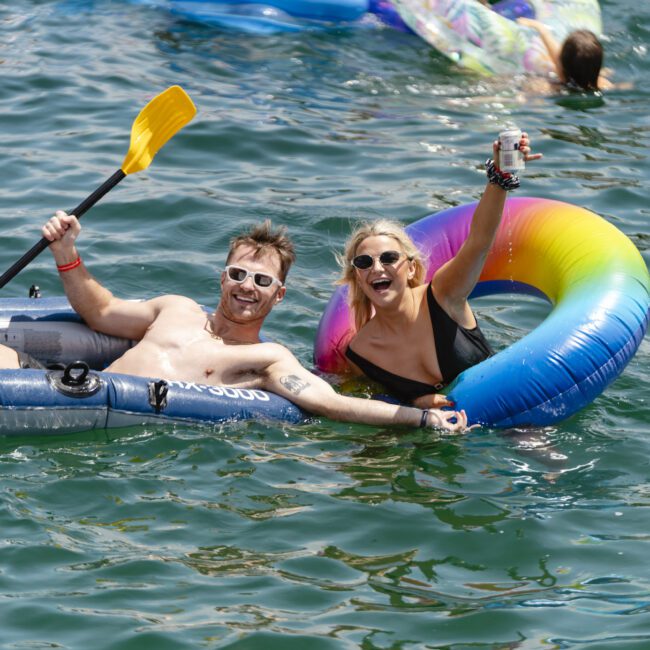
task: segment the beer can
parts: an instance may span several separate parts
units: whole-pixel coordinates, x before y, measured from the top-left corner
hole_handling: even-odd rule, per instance
[[[500,168],[505,171],[513,173],[517,173],[525,169],[525,162],[522,154],[520,150],[520,142],[522,135],[522,131],[516,128],[510,128],[499,133],[500,151]]]

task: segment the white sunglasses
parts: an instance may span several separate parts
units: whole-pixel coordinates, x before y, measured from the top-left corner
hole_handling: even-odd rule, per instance
[[[280,280],[269,274],[258,272],[252,272],[245,268],[233,265],[228,265],[224,269],[230,279],[239,284],[243,283],[248,277],[252,277],[255,284],[260,287],[267,288],[274,284],[278,284],[280,287],[284,285]]]

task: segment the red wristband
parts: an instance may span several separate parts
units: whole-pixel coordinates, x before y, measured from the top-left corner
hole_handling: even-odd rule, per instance
[[[79,255],[76,260],[70,263],[62,265],[57,265],[57,270],[61,273],[69,271],[81,265],[81,260]]]

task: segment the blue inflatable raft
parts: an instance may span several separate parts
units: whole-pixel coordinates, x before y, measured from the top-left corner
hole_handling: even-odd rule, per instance
[[[65,298],[41,298],[36,299],[4,299],[0,305],[0,342],[22,352],[27,352],[49,366],[60,365],[61,369],[39,370],[34,369],[0,370],[0,435],[23,435],[63,433],[161,423],[202,423],[207,425],[240,420],[273,420],[300,424],[308,417],[292,403],[274,394],[255,389],[245,389],[139,377],[105,372],[101,370],[132,346],[130,341],[99,334],[89,329],[71,308]]]
[[[135,3],[146,5],[165,10],[177,18],[210,26],[222,27],[257,34],[327,29],[333,26],[351,26],[384,24],[403,31],[410,31],[389,0],[130,0]]]

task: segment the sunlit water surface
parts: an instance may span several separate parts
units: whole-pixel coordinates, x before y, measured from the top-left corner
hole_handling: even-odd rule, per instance
[[[585,411],[555,427],[522,435],[480,430],[460,439],[439,439],[428,433],[319,422],[299,427],[251,422],[207,430],[177,427],[0,440],[0,645],[4,648],[392,648],[532,648],[647,649],[650,645],[649,347],[647,338],[622,376]],[[511,121],[527,129],[545,160],[529,167],[520,193],[570,201],[599,213],[628,234],[648,262],[648,120],[650,7],[644,2],[610,0],[604,3],[607,61],[617,80],[632,84],[602,97],[522,97],[518,80],[483,80],[456,70],[415,36],[388,30],[347,30],[257,37],[175,22],[163,11],[121,2],[62,4],[29,0],[0,7],[1,114],[3,123],[0,268],[6,269],[37,239],[39,226],[55,208],[70,209],[122,164],[132,120],[147,100],[170,84],[183,84],[200,109],[193,123],[166,145],[148,171],[129,177],[86,217],[80,248],[92,272],[120,297],[138,298],[174,291],[211,306],[217,301],[217,276],[230,236],[265,216],[289,226],[299,253],[287,298],[269,318],[265,334],[287,345],[309,366],[314,332],[337,275],[334,257],[356,219],[390,216],[408,223],[432,211],[478,199],[484,182],[480,166],[500,125]],[[518,339],[543,319],[548,308],[538,301],[492,297],[474,303],[488,338],[498,349]],[[24,296],[33,282],[48,296],[62,293],[47,252],[3,290],[3,296]]]

